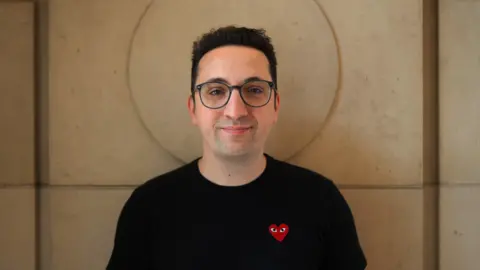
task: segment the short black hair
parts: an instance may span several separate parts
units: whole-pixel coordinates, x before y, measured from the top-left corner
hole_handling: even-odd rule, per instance
[[[240,45],[256,49],[260,51],[265,55],[269,62],[269,71],[276,89],[277,87],[277,63],[276,54],[270,37],[266,34],[266,30],[262,28],[252,28],[229,25],[215,29],[212,29],[198,38],[193,44],[192,57],[191,80],[191,90],[193,94],[198,73],[198,65],[201,58],[207,53],[212,50],[222,46],[233,45]]]

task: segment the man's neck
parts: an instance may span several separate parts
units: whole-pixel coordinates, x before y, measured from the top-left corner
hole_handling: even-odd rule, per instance
[[[257,154],[254,154],[247,156],[228,158],[215,155],[211,153],[205,153],[199,161],[198,163],[199,169],[203,176],[216,184],[226,186],[240,186],[249,183],[259,177],[266,168],[266,158],[262,151]]]

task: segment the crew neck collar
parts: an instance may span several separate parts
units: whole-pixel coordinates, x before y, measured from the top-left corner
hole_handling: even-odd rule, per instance
[[[197,176],[196,179],[199,179],[199,184],[203,187],[219,190],[230,191],[237,191],[250,189],[263,184],[271,177],[267,177],[274,171],[273,168],[275,165],[276,160],[271,156],[265,153],[263,154],[266,159],[266,164],[265,168],[261,174],[253,180],[245,184],[236,186],[227,186],[218,184],[206,178],[201,172],[199,168],[199,164],[198,163],[201,158],[200,156],[191,163],[194,174]]]

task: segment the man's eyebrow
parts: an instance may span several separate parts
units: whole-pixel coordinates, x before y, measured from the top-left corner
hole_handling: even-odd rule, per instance
[[[216,82],[229,84],[229,82],[225,79],[221,77],[215,77],[213,78],[212,78],[206,81],[207,82]]]
[[[208,82],[212,82],[223,83],[230,84],[227,80],[221,77],[215,77],[208,80],[206,81]],[[252,76],[252,77],[245,78],[243,82],[245,83],[247,82],[259,80],[265,80],[257,76]]]
[[[244,83],[252,81],[263,80],[265,80],[261,78],[256,76],[252,76],[254,77],[250,77],[244,80]]]

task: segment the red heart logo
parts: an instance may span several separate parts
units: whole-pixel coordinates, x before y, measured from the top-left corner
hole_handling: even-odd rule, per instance
[[[284,224],[282,224],[278,226],[275,224],[273,224],[269,226],[269,231],[275,239],[281,242],[282,242],[288,233],[289,231],[289,229],[288,225]]]

